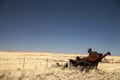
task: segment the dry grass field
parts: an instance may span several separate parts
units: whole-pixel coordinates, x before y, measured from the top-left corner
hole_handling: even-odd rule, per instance
[[[88,73],[82,72],[81,72],[78,70],[74,70],[64,69],[63,71],[62,67],[56,67],[56,63],[58,62],[62,65],[64,65],[68,60],[69,59],[75,59],[76,55],[77,56],[83,57],[87,55],[79,54],[69,54],[51,53],[33,52],[10,52],[0,51],[0,80],[120,80],[120,56],[106,56],[107,62],[101,63],[98,65],[98,69],[100,70],[93,70]]]

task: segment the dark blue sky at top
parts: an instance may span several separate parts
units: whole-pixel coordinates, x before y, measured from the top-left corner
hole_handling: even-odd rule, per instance
[[[104,53],[108,51],[109,51],[114,55],[120,55],[119,51],[120,49],[120,1],[118,0],[0,0],[0,50],[11,50],[26,51],[30,51],[51,52],[56,52],[63,53],[61,52],[70,53],[87,53],[87,49],[91,47],[94,50],[98,50],[96,51]]]

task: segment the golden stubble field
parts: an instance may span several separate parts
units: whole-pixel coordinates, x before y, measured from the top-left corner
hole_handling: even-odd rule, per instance
[[[0,80],[120,80],[120,56],[108,56],[104,59],[107,59],[107,62],[98,64],[98,69],[100,70],[93,70],[88,73],[82,72],[81,72],[78,70],[74,70],[64,69],[63,71],[62,67],[57,67],[56,64],[58,62],[62,65],[63,65],[70,59],[75,59],[76,55],[77,56],[83,57],[89,55],[87,54],[63,54],[57,53],[33,52],[17,52],[13,51],[13,52],[0,51]]]

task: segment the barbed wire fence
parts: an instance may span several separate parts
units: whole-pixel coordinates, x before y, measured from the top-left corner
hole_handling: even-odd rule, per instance
[[[12,57],[14,58],[6,57],[0,57],[0,65],[1,69],[13,69],[11,68],[16,69],[25,69],[32,68],[32,70],[35,66],[39,68],[41,67],[41,66],[45,69],[49,68],[52,64],[54,64],[58,62],[62,64],[65,64],[63,63],[67,62],[67,60],[59,59],[46,58],[34,57],[23,56],[21,57]],[[116,62],[114,62],[114,59],[105,59],[103,60],[104,62],[102,63],[108,63],[108,62],[113,64],[114,63],[119,63],[120,65],[120,60]]]
[[[0,60],[1,69],[5,69],[3,68],[8,69],[13,69],[11,68],[15,69],[13,68],[20,69],[26,69],[32,67],[36,67],[34,66],[38,67],[41,66],[45,68],[46,69],[52,65],[53,64],[57,63],[58,62],[62,62],[60,63],[66,62],[66,61],[59,59],[58,60],[54,59],[44,58],[38,58],[40,57],[33,58],[25,56],[23,57],[16,57],[12,58],[6,57],[1,57]]]

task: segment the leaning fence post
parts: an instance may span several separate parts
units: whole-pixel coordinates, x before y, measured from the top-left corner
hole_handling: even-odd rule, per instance
[[[25,58],[24,56],[23,63],[23,70],[25,67]]]

